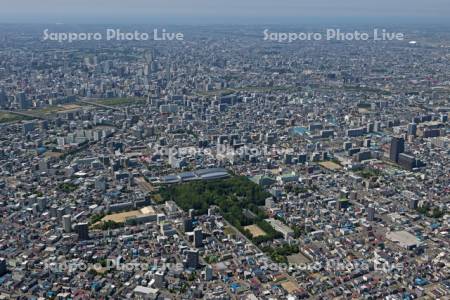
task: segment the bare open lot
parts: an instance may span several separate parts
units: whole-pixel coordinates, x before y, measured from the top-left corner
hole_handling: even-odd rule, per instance
[[[293,293],[299,290],[299,285],[291,280],[287,281],[285,281],[281,283],[281,286],[289,293]]]
[[[135,210],[124,212],[107,215],[100,221],[102,222],[113,221],[117,223],[124,223],[128,218],[133,217],[139,216],[145,214],[154,214],[155,212],[153,208],[154,207],[149,206],[148,207],[144,207],[139,210]]]
[[[326,161],[318,163],[323,167],[330,170],[334,171],[335,170],[340,170],[342,167],[338,164],[331,161]]]
[[[305,264],[310,262],[310,260],[302,254],[300,253],[296,253],[298,254],[294,254],[287,257],[289,263],[291,264],[300,265]]]
[[[249,230],[253,237],[257,237],[266,235],[265,231],[264,231],[259,227],[258,226],[253,224],[254,225],[250,225],[243,227],[248,230]]]

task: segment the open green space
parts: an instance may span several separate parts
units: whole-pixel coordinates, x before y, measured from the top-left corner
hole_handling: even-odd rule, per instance
[[[380,176],[384,173],[382,171],[377,169],[371,168],[364,168],[355,172],[357,174],[366,179],[367,179],[375,178]]]
[[[430,218],[439,219],[443,217],[447,213],[445,209],[441,209],[438,207],[433,206],[429,204],[426,204],[422,206],[417,208],[417,212]]]
[[[70,193],[76,190],[77,188],[77,186],[73,184],[69,183],[62,183],[58,185],[58,189],[66,193]]]
[[[129,105],[138,103],[142,103],[146,100],[145,99],[139,98],[112,98],[108,99],[104,99],[90,100],[88,101],[97,104],[109,106],[114,106]]]
[[[30,117],[22,116],[14,114],[4,112],[0,112],[0,123],[19,122],[17,121],[31,120],[32,118]]]
[[[227,179],[207,181],[197,181],[166,186],[161,189],[160,193],[164,201],[173,200],[184,210],[195,209],[196,214],[205,214],[210,206],[217,206],[225,219],[255,243],[259,244],[266,241],[281,237],[281,234],[273,229],[273,227],[264,220],[267,216],[258,206],[264,205],[265,199],[271,195],[247,178],[242,176],[235,176]],[[254,237],[250,231],[243,227],[253,224],[257,225],[266,235]]]
[[[264,247],[262,250],[268,254],[274,262],[279,263],[288,263],[288,256],[294,255],[299,253],[299,249],[298,245],[292,244],[294,245],[285,244],[279,247]]]
[[[245,86],[247,87],[242,87],[230,89],[230,88],[216,90],[208,91],[200,91],[195,93],[196,95],[201,96],[213,96],[217,95],[226,96],[234,93],[241,92],[264,92],[268,93],[273,92],[297,92],[301,89],[296,87],[290,86],[275,86],[271,87],[249,86]]]

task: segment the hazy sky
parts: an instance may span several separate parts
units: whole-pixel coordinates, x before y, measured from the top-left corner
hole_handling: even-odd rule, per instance
[[[163,21],[181,23],[185,21],[214,23],[218,23],[249,20],[249,23],[259,20],[277,23],[286,20],[304,19],[313,17],[324,18],[340,18],[349,17],[382,19],[383,18],[393,19],[397,18],[440,20],[450,19],[450,0],[0,0],[1,7],[0,14],[0,22],[78,22],[83,23],[116,22],[126,23],[130,22],[145,23],[159,22]]]

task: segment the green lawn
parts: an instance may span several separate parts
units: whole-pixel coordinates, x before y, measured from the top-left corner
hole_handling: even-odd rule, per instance
[[[147,99],[137,98],[112,98],[110,99],[104,99],[92,100],[88,101],[91,102],[103,105],[109,106],[113,106],[128,105],[138,103],[142,103]]]
[[[27,120],[31,120],[32,118],[27,117],[13,114],[4,112],[0,112],[0,123],[16,122],[21,121]]]

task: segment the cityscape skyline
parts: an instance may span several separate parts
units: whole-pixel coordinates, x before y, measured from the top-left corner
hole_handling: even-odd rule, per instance
[[[423,300],[450,299],[450,24],[448,0],[337,1],[207,0],[55,1],[8,0],[2,5],[0,29],[0,300],[6,299],[269,300],[376,300]]]

